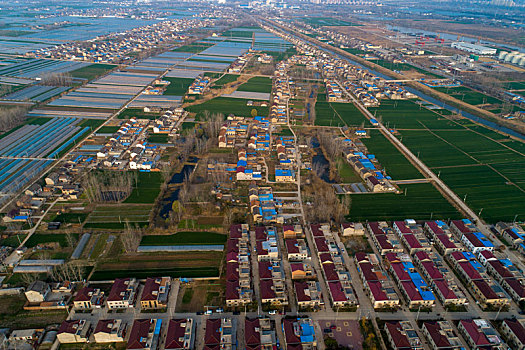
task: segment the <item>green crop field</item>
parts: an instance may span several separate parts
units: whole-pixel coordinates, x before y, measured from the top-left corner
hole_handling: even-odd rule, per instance
[[[98,205],[94,211],[89,216],[86,223],[87,227],[96,227],[100,228],[103,224],[110,224],[107,228],[124,227],[127,220],[131,224],[136,224],[148,223],[151,209],[151,205],[121,204],[116,204],[114,205]],[[117,224],[119,225],[112,225]]]
[[[141,242],[141,245],[183,245],[220,244],[225,244],[227,237],[226,235],[212,232],[200,232],[182,231],[172,235],[150,235],[144,236]]]
[[[475,105],[484,104],[500,104],[503,102],[498,99],[463,86],[458,87],[447,87],[433,88],[436,90],[443,92],[452,96],[469,104]]]
[[[167,276],[175,278],[190,278],[213,277],[219,277],[219,269],[216,267],[196,267],[194,268],[190,267],[180,268],[174,267],[176,268],[135,269],[115,270],[101,270],[97,269],[93,274],[89,280],[94,281],[113,280],[116,278],[123,278],[132,277],[140,279],[145,279],[152,276]]]
[[[308,24],[315,26],[360,26],[360,24],[358,24],[346,21],[328,17],[308,17],[304,18],[300,18],[302,21]]]
[[[456,219],[462,217],[455,208],[434,188],[432,184],[413,184],[399,186],[403,192],[406,188],[406,193],[397,194],[391,193],[367,194],[357,194],[351,195],[351,206],[347,219],[351,221],[380,220],[402,220],[408,218],[419,220],[426,220],[432,217],[434,219]]]
[[[497,173],[488,166],[484,165],[478,166],[471,166],[444,168],[437,168],[433,171],[439,171],[441,177],[447,184],[453,190],[463,199],[466,195],[466,202],[473,210],[477,212],[481,211],[481,216],[489,222],[506,221],[513,221],[516,214],[519,221],[525,220],[525,206],[523,205],[525,198],[524,192],[514,185],[508,183]]]
[[[315,125],[322,126],[335,126],[342,125],[342,122],[330,105],[330,103],[328,102],[318,100],[315,105]]]
[[[419,158],[427,165],[431,167],[438,166],[452,166],[460,164],[476,164],[476,161],[452,144],[450,144],[436,136],[431,131],[423,130],[402,130],[400,138],[405,145],[410,148],[415,155],[419,155]],[[449,133],[454,133],[457,131],[452,131]],[[446,157],[442,156],[446,153]]]
[[[212,46],[216,44],[206,43],[193,43],[195,44],[184,45],[177,48],[171,51],[177,52],[198,53],[199,53]]]
[[[247,106],[246,104],[248,100],[244,99],[222,97],[218,97],[197,105],[188,106],[186,110],[193,113],[196,113],[196,120],[200,120],[204,115],[204,111],[208,111],[211,113],[221,113],[226,116],[232,113],[239,116],[250,117],[252,109],[257,110],[257,115],[267,117],[269,112],[269,107],[251,106]]]
[[[169,137],[169,135],[167,134],[149,134],[147,138],[147,141],[151,143],[159,143],[163,144],[168,143]]]
[[[482,210],[481,216],[489,222],[512,219],[517,215],[522,218],[525,214],[523,203],[525,202],[525,144],[466,119],[448,120],[434,112],[424,108],[420,109],[417,104],[407,101],[386,101],[377,110],[384,123],[389,121],[391,128],[394,123],[400,134],[398,137],[405,145],[437,174],[461,197],[467,194],[467,204],[477,211]],[[384,158],[371,146],[368,151],[376,154],[379,160],[387,169],[394,179],[398,179],[395,174],[398,168],[387,164],[392,161],[391,157]],[[367,145],[374,137],[362,141]]]
[[[215,85],[213,86],[221,87],[225,85],[233,82],[237,80],[240,76],[241,75],[231,74],[226,74],[224,75],[213,83]]]
[[[461,128],[461,126],[446,118],[441,116],[436,113],[417,104],[412,101],[406,100],[397,101],[389,100],[384,100],[379,107],[368,108],[370,111],[375,114],[377,118],[381,119],[384,125],[391,128],[402,129],[423,129],[427,128],[436,129],[456,129]]]
[[[101,133],[112,134],[116,132],[120,129],[120,126],[102,126],[97,132],[97,133]]]
[[[129,197],[123,203],[154,203],[156,199],[160,192],[160,186],[162,182],[162,176],[160,172],[137,172],[138,176],[138,180],[136,185]]]
[[[266,93],[270,93],[272,88],[272,82],[271,78],[263,77],[253,77],[243,84],[236,90],[240,91],[259,92]]]
[[[374,154],[380,163],[385,169],[387,174],[391,176],[395,180],[416,179],[424,177],[390,141],[377,130],[370,130],[370,138],[366,138],[362,139],[370,154]]]
[[[525,90],[525,82],[513,81],[515,82],[506,82],[504,85],[505,88],[511,90]]]
[[[331,103],[331,106],[336,112],[343,120],[348,126],[358,126],[365,125],[369,126],[368,120],[364,117],[362,113],[351,103]]]
[[[94,79],[117,67],[116,65],[108,64],[102,64],[96,63],[91,65],[80,68],[69,73],[72,77],[77,78],[86,79],[90,81]]]
[[[166,80],[170,82],[170,83],[166,88],[164,95],[171,95],[180,96],[185,95],[189,87],[194,81],[196,79],[188,78],[175,78],[167,77],[163,79]]]
[[[67,239],[66,238],[66,234],[47,234],[35,233],[26,241],[25,246],[29,248],[34,247],[39,244],[50,243],[56,242],[62,247],[68,247]],[[78,240],[79,234],[76,233],[72,235],[75,240]]]
[[[143,109],[139,108],[128,108],[124,110],[118,115],[118,119],[128,119],[132,118],[147,119],[155,119],[159,117],[159,113],[144,112]]]

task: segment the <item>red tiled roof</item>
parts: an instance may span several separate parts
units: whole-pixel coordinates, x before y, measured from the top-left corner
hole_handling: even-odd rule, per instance
[[[340,281],[335,281],[331,282],[328,282],[328,284],[332,298],[335,302],[344,302],[348,300],[344,292],[341,284]]]
[[[91,299],[90,293],[94,292],[95,289],[90,287],[84,287],[78,291],[74,301],[80,302],[81,301],[90,301]]]
[[[158,292],[160,288],[160,283],[157,283],[158,279],[156,278],[147,278],[144,287],[141,297],[141,301],[157,300],[157,295],[153,292],[157,291]]]
[[[294,333],[294,324],[295,320],[293,319],[283,319],[283,327],[286,343],[287,345],[294,344],[300,344],[301,342],[300,337]]]
[[[308,284],[305,282],[296,282],[298,281],[294,282],[294,288],[296,292],[297,300],[300,302],[311,301],[311,297],[307,295],[306,296],[305,290],[309,289],[308,288]]]
[[[95,326],[94,334],[101,332],[105,333],[109,333],[112,329],[112,327],[109,327],[116,321],[113,319],[107,319],[105,320],[99,320],[96,327]]]
[[[183,340],[185,333],[185,329],[187,327],[182,325],[188,322],[187,319],[170,319],[169,322],[167,331],[166,336],[165,349],[178,349],[184,347],[184,340],[180,341],[181,337]]]
[[[514,278],[514,275],[498,260],[490,260],[492,261],[488,261],[488,264],[492,266],[497,273],[504,279],[510,278]]]
[[[430,335],[436,347],[441,348],[446,348],[451,346],[450,342],[449,342],[447,337],[444,334],[440,333],[441,328],[437,322],[435,321],[427,321],[423,323],[423,327],[425,327]]]
[[[432,232],[436,235],[441,235],[445,233],[438,224],[434,221],[427,221],[426,224]]]
[[[325,238],[323,237],[317,237],[314,239],[318,252],[329,252],[329,249]]]
[[[229,281],[239,280],[239,273],[238,269],[239,265],[237,262],[228,262],[226,265],[226,279]]]
[[[525,344],[525,329],[521,323],[516,320],[507,319],[503,321],[510,329],[515,335],[518,338],[522,345]]]
[[[332,264],[323,264],[322,266],[325,273],[326,280],[328,281],[332,281],[339,280],[339,278],[334,265]]]
[[[489,345],[491,344],[489,340],[487,338],[484,333],[479,330],[477,325],[475,324],[473,320],[460,320],[460,324],[464,327],[467,333],[473,341],[476,346],[484,346]]]
[[[402,281],[401,283],[410,301],[418,301],[423,300],[423,299],[413,282],[411,280],[409,281]]]
[[[312,233],[314,237],[324,237],[324,233],[320,230],[321,226],[320,224],[311,224],[310,226]]]
[[[252,346],[250,347],[256,346],[261,344],[260,335],[260,329],[259,331],[260,324],[259,319],[255,318],[255,319],[246,318],[245,321],[245,344],[248,346]]]
[[[272,287],[273,287],[273,282],[272,278],[267,280],[261,280],[260,283],[260,288],[261,298],[264,299],[272,299],[276,297],[276,294]]]
[[[109,301],[119,301],[123,300],[121,293],[125,292],[128,288],[130,280],[130,278],[126,278],[122,279],[116,279],[113,284],[107,299]]]
[[[389,321],[385,323],[388,334],[389,332],[391,339],[392,337],[393,342],[397,349],[409,349],[411,348],[410,343],[408,339],[405,335],[401,333],[401,326],[398,321]]]
[[[512,278],[508,278],[510,279],[506,279],[505,281],[511,289],[515,291],[520,298],[525,298],[525,286],[522,284],[521,284],[519,280]]]
[[[472,231],[468,228],[466,226],[462,220],[453,220],[451,224],[452,225],[453,225],[462,233],[468,233]]]
[[[239,298],[239,289],[238,291],[239,285],[239,281],[237,280],[235,281],[226,281],[226,285],[225,294],[226,300],[238,300]]]
[[[463,261],[458,263],[459,265],[463,270],[469,278],[471,280],[480,280],[484,279],[482,277],[477,270],[473,267],[471,263],[467,261]]]
[[[395,221],[394,224],[402,234],[412,234],[412,230],[402,221]]]
[[[442,244],[446,249],[453,249],[457,248],[456,244],[453,243],[447,235],[437,235],[436,237]]]
[[[145,348],[146,344],[146,340],[148,336],[150,328],[151,323],[151,319],[136,319],[134,322],[130,332],[130,336],[127,345],[127,349],[141,349]]]
[[[385,233],[382,228],[381,229],[378,222],[369,222],[368,225],[370,229],[374,235],[385,235]]]
[[[471,282],[473,282],[484,296],[488,300],[492,299],[496,299],[500,298],[498,296],[488,284],[485,280],[475,280]]]
[[[410,249],[421,248],[422,248],[422,246],[418,239],[417,239],[415,235],[411,234],[405,234],[404,237],[405,240]]]
[[[455,293],[450,289],[447,282],[443,280],[435,280],[434,283],[437,289],[438,289],[445,300],[457,299],[457,297]]]
[[[272,272],[271,268],[272,266],[271,262],[267,261],[260,261],[258,264],[259,275],[260,279],[268,279],[272,278]]]
[[[333,263],[332,255],[329,253],[322,253],[320,254],[319,255],[319,259],[321,263],[321,264],[328,263]]]
[[[381,283],[378,281],[367,281],[368,285],[371,292],[373,296],[376,301],[383,301],[388,300],[388,298],[386,294],[383,290]]]
[[[229,238],[232,239],[238,239],[242,237],[242,225],[240,224],[234,224],[236,225],[231,225],[230,228]]]
[[[221,319],[207,319],[206,322],[205,338],[204,339],[205,345],[209,346],[212,345],[216,345],[220,344],[220,335]]]
[[[432,261],[423,261],[421,264],[422,266],[426,271],[432,280],[443,280],[443,276],[439,270],[436,267]]]
[[[402,263],[392,263],[391,266],[396,276],[399,281],[409,281],[411,280],[410,276],[406,270],[405,269]]]
[[[299,253],[299,249],[297,245],[298,245],[298,241],[294,239],[287,239],[286,241],[286,245],[288,253]]]
[[[58,334],[65,333],[73,334],[76,333],[79,323],[80,325],[81,320],[65,320],[61,325],[58,330]]]

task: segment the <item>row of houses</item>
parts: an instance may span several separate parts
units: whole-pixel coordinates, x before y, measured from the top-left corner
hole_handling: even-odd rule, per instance
[[[251,272],[249,226],[246,224],[237,224],[230,227],[229,235],[226,247],[226,288],[225,293],[226,305],[229,307],[243,306],[253,302],[253,293],[251,276]]]
[[[258,264],[258,273],[261,302],[264,304],[268,304],[276,307],[280,307],[289,303],[287,293],[284,268],[282,264],[282,256],[277,237],[277,231],[275,227],[259,226],[255,228],[256,253]]]
[[[522,272],[511,260],[506,257],[502,257],[498,254],[496,255],[489,251],[482,251],[479,255],[479,260],[486,269],[489,275],[493,277],[505,290],[510,295],[514,301],[520,305],[525,299],[525,277]]]
[[[383,268],[379,259],[375,254],[368,254],[361,252],[355,253],[355,260],[363,285],[365,292],[369,297],[374,308],[375,309],[391,309],[399,307],[400,304],[399,299],[391,279]]]
[[[408,255],[403,253],[396,254],[394,253],[387,253],[385,256],[386,262],[390,272],[399,289],[406,301],[409,308],[427,308],[432,307],[435,303],[435,297],[432,292],[430,287],[416,269],[412,261]]]
[[[189,349],[193,349],[195,340],[195,322],[190,318],[183,319],[169,319],[166,327],[163,323],[163,319],[136,319],[129,325],[121,319],[107,319],[99,320],[95,325],[86,320],[67,320],[62,323],[57,332],[57,339],[62,344],[86,343],[91,342],[99,344],[119,343],[126,342],[126,349],[156,350],[160,348],[160,343],[164,341],[164,349],[176,350]],[[213,320],[206,320],[211,322],[210,330],[213,328]],[[164,337],[162,338],[161,332],[164,327]]]
[[[333,308],[348,307],[353,307],[357,305],[357,300],[355,296],[351,282],[351,277],[349,272],[346,267],[342,253],[340,248],[337,244],[329,225],[311,224],[309,227],[315,246],[322,269],[332,305]]]
[[[87,286],[79,290],[76,295],[73,302],[74,308],[78,310],[89,310],[106,306],[109,310],[131,308],[135,307],[137,296],[137,291],[139,287],[139,282],[133,278],[125,278],[121,279],[116,279],[113,284],[107,297],[104,294],[100,289]],[[141,309],[148,310],[162,309],[167,307],[168,303],[171,283],[171,278],[167,277],[159,277],[157,278],[147,278],[142,291],[140,301],[140,305]]]
[[[470,252],[454,252],[446,257],[449,263],[459,275],[464,284],[483,307],[504,307],[509,305],[510,301],[507,295],[499,284],[494,281],[490,278],[482,264],[476,259],[475,255]]]
[[[350,139],[343,139],[343,154],[356,173],[361,177],[372,192],[396,192],[397,188],[393,184],[390,177],[385,173],[384,169],[381,169],[378,161],[374,154],[368,154],[365,146],[363,145],[358,147],[354,141]]]

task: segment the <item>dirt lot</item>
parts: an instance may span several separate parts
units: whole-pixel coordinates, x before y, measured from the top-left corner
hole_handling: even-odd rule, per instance
[[[206,310],[205,306],[222,306],[224,303],[224,287],[220,280],[207,280],[205,281],[194,281],[187,284],[183,284],[181,285],[176,306],[176,312],[191,312],[204,311]]]
[[[119,262],[109,262],[102,265],[101,268],[111,270],[142,268],[162,268],[185,267],[198,267],[217,266],[220,264],[222,257],[222,252],[190,252],[188,253],[175,253],[165,254],[161,253],[151,254],[145,254],[127,255],[120,257]]]

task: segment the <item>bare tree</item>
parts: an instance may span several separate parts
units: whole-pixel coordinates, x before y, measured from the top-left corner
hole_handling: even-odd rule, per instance
[[[143,230],[137,226],[132,226],[127,219],[126,222],[126,227],[124,231],[121,235],[121,240],[125,249],[126,253],[130,253],[135,252],[140,244],[143,234]]]
[[[0,117],[0,131],[7,131],[19,125],[25,121],[28,108],[26,107],[16,107],[12,108],[5,108],[1,110]]]

